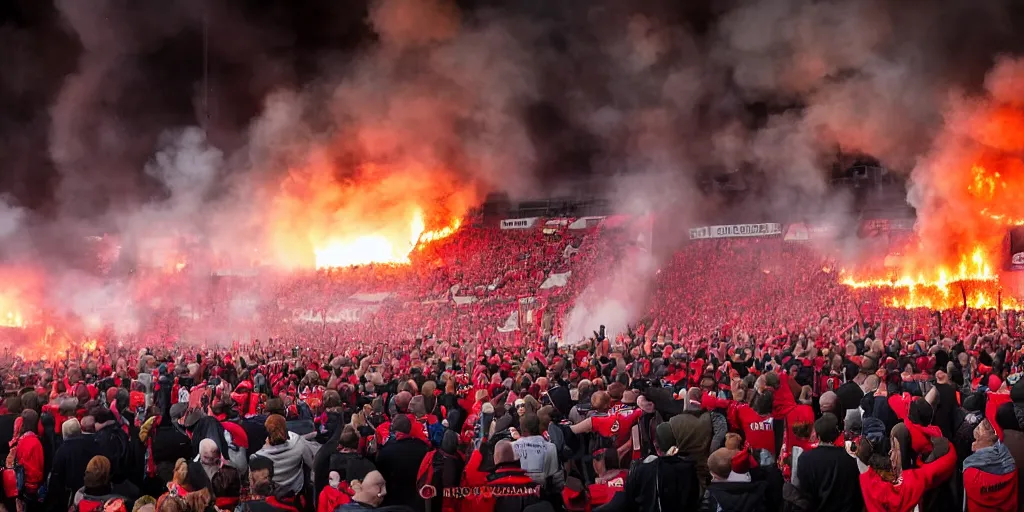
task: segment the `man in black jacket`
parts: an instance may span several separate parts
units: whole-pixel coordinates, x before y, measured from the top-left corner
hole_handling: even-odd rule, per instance
[[[99,448],[95,441],[93,436],[86,436],[82,434],[80,424],[77,419],[72,418],[66,421],[62,427],[63,443],[56,451],[53,462],[53,469],[50,474],[46,499],[50,510],[64,510],[69,506],[71,496],[83,487],[86,470],[89,461],[99,453]]]
[[[392,421],[389,429],[396,435],[394,439],[387,441],[380,450],[377,456],[377,468],[384,477],[389,489],[384,502],[384,506],[403,505],[419,512],[425,511],[425,500],[418,495],[417,482],[419,464],[430,450],[429,445],[420,439],[411,436],[411,421],[406,414],[397,414]]]
[[[814,423],[814,428],[819,440],[819,446],[804,453],[799,457],[797,467],[797,478],[799,488],[810,502],[811,510],[835,512],[851,512],[863,510],[864,504],[859,482],[859,472],[856,460],[847,453],[845,447],[834,445],[840,433],[838,418],[832,414],[826,413]]]
[[[631,510],[639,512],[656,512],[662,510],[697,510],[701,502],[700,487],[697,475],[695,462],[688,457],[678,453],[670,423],[660,423],[655,430],[655,440],[657,455],[649,456],[628,476],[624,491],[617,494],[613,502],[625,498],[625,502],[615,507],[611,502],[608,508],[612,510]]]
[[[9,445],[14,436],[14,428],[15,420],[21,415],[23,408],[20,396],[11,396],[6,399],[5,403],[7,410],[7,414],[0,416],[0,455],[5,461],[10,449]]]
[[[708,467],[712,477],[712,481],[707,487],[701,507],[701,512],[716,512],[720,510],[727,510],[731,512],[769,512],[773,509],[767,498],[767,481],[753,479],[750,473],[736,473],[732,471],[732,462],[739,451],[726,448],[720,448],[711,454],[708,460]]]

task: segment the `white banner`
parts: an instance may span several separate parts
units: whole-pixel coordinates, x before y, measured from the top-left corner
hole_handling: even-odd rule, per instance
[[[502,326],[500,326],[496,329],[500,332],[505,333],[514,331],[519,330],[519,310],[513,310]]]
[[[533,227],[537,222],[539,218],[537,217],[533,217],[531,218],[507,219],[501,220],[500,228],[504,230],[513,229],[527,229]]]
[[[571,271],[561,273],[551,273],[540,286],[540,289],[548,289],[556,287],[565,287],[571,274]]]
[[[708,226],[690,229],[690,240],[703,239],[764,236],[777,235],[782,234],[782,225],[778,223],[762,223],[760,224],[722,225],[714,226]]]
[[[393,294],[389,292],[379,292],[377,293],[359,293],[351,295],[349,299],[354,301],[376,303],[383,302]]]
[[[453,296],[452,299],[456,305],[464,305],[474,303],[478,301],[477,297],[473,296]]]
[[[605,217],[601,216],[592,216],[590,217],[582,217],[574,221],[569,225],[569,229],[576,230],[585,229],[595,227],[600,224]]]

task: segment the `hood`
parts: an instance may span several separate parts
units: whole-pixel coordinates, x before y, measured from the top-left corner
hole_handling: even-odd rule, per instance
[[[714,482],[708,486],[707,491],[718,503],[718,510],[740,512],[762,510],[766,497],[767,484],[761,480],[753,482]]]
[[[708,469],[707,462],[712,434],[712,428],[709,415],[698,416],[687,412],[670,418],[669,422],[679,453],[688,457],[695,461],[699,477],[703,479],[710,476]]]
[[[964,469],[975,468],[983,472],[996,475],[1003,475],[1011,473],[1016,469],[1015,462],[1008,448],[1002,442],[997,442],[995,445],[981,449],[967,457],[964,462]]]
[[[259,451],[269,456],[280,454],[291,450],[299,440],[300,436],[293,432],[289,432],[287,442],[277,445],[266,445]]]

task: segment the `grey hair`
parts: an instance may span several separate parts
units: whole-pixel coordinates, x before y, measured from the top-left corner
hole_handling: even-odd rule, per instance
[[[70,418],[63,423],[61,429],[63,439],[68,439],[75,436],[80,435],[82,432],[81,424],[77,418]]]

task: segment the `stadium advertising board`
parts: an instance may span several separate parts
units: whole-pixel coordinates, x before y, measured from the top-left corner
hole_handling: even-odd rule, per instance
[[[504,230],[513,229],[528,229],[534,226],[540,218],[536,217],[531,218],[507,219],[501,220],[500,228]]]
[[[781,223],[761,223],[759,224],[749,224],[729,225],[707,226],[689,229],[690,240],[721,238],[767,236],[783,234]]]

